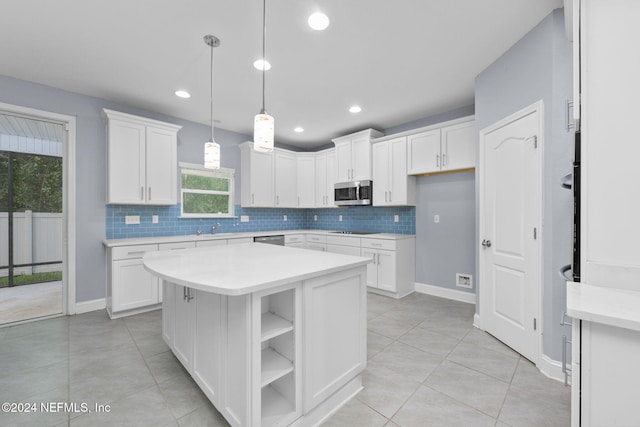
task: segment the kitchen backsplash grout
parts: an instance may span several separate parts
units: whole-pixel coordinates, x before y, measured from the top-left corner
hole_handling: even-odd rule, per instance
[[[171,206],[106,205],[106,239],[191,235],[199,229],[206,234],[210,233],[212,224],[220,223],[216,232],[224,233],[279,230],[312,229],[361,231],[406,234],[415,234],[415,207],[373,207],[365,206],[317,209],[271,208],[243,208],[239,205],[234,206],[236,218],[180,218],[180,204]],[[125,216],[139,216],[141,224],[125,224]],[[249,216],[249,222],[240,222],[240,216]],[[152,215],[158,215],[158,223],[152,223]],[[394,215],[398,215],[398,222],[394,222]]]

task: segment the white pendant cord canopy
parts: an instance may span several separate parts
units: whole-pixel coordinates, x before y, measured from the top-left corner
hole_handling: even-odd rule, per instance
[[[265,107],[265,76],[266,68],[265,64],[266,60],[265,54],[266,38],[266,0],[263,0],[263,33],[262,56],[263,63],[262,68],[262,108],[259,114],[254,117],[254,150],[262,152],[269,152],[274,150],[274,118],[267,114]]]
[[[214,141],[214,123],[213,114],[214,108],[213,100],[214,68],[214,59],[213,48],[220,46],[220,40],[216,37],[212,35],[207,35],[203,37],[205,42],[211,49],[211,75],[210,94],[211,128],[211,140],[205,143],[204,154],[204,164],[205,168],[214,169],[220,169],[220,145]]]

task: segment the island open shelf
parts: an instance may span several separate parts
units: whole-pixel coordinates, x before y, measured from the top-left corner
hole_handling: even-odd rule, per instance
[[[241,245],[207,247],[168,252],[154,252],[144,256],[145,268],[163,280],[163,338],[212,403],[232,426],[297,426],[316,425],[363,388],[360,375],[366,366],[366,266],[368,259],[359,257],[310,251],[302,249],[250,243]]]

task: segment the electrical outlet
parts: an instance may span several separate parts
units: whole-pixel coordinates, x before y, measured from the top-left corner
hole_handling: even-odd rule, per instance
[[[434,216],[434,223],[438,223],[440,222],[440,218],[438,214],[437,214],[435,215]]]
[[[339,221],[341,222],[343,220],[342,215],[339,215]]]
[[[317,221],[318,218],[317,215],[314,215],[313,219],[314,217],[314,221]]]
[[[283,215],[283,221],[287,221],[287,215]]]
[[[395,223],[399,222],[399,215],[395,214],[394,217],[394,221]]]
[[[240,222],[249,222],[249,216],[247,215],[241,215],[240,220]]]
[[[456,286],[471,289],[473,288],[473,279],[472,275],[466,274],[456,273]]]
[[[140,216],[138,215],[129,215],[125,216],[125,224],[129,225],[136,224],[140,224]]]
[[[155,224],[159,223],[159,216],[157,215],[152,215],[152,223]]]

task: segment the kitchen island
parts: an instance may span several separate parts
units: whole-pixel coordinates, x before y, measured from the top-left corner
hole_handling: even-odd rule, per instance
[[[256,243],[146,253],[143,259],[145,268],[163,280],[163,339],[217,409],[234,426],[316,425],[362,389],[360,374],[366,366],[366,264],[371,261],[366,258]]]

